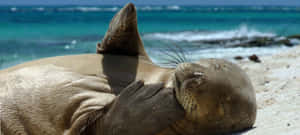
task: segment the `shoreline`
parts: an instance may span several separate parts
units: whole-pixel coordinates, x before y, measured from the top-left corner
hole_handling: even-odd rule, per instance
[[[296,46],[270,56],[264,56],[260,57],[261,63],[255,63],[251,61],[247,60],[239,61],[235,62],[244,70],[245,70],[251,80],[253,85],[256,92],[256,97],[258,108],[257,114],[257,118],[253,129],[236,135],[252,135],[256,134],[261,135],[295,135],[300,134],[300,67],[300,46]]]

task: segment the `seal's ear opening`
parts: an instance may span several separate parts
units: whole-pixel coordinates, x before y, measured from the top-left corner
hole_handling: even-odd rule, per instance
[[[138,32],[137,23],[137,15],[135,6],[131,3],[129,3],[120,10],[113,18],[110,23],[109,28],[104,37],[101,43],[97,45],[97,53],[104,54],[113,54],[122,55],[137,56],[146,57],[144,58],[150,61],[150,60],[144,48],[143,43]]]

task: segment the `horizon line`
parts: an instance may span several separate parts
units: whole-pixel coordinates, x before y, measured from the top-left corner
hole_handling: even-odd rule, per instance
[[[209,4],[205,5],[201,4],[194,5],[196,4],[135,4],[135,6],[204,6],[202,7],[209,6],[224,6],[228,7],[233,6],[254,6],[271,7],[300,7],[300,5],[280,5],[276,4],[272,5],[262,4],[222,4],[224,5],[218,4]],[[0,6],[123,6],[127,4],[14,4],[16,5],[8,4],[0,4]]]

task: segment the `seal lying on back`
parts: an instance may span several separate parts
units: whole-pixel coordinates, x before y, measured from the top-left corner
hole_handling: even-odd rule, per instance
[[[162,68],[152,63],[145,51],[137,29],[137,24],[136,11],[133,4],[128,4],[112,19],[107,33],[97,49],[98,54],[93,54],[66,56],[43,59],[23,64],[1,71],[2,76],[15,76],[14,80],[18,80],[18,77],[22,77],[21,73],[26,73],[30,70],[39,70],[41,67],[34,68],[34,66],[52,64],[56,67],[61,67],[68,70],[74,74],[81,76],[96,77],[97,81],[90,80],[74,86],[88,87],[80,90],[80,92],[91,89],[98,89],[95,93],[91,93],[90,97],[98,94],[109,94],[97,97],[98,102],[87,101],[84,95],[81,100],[75,103],[70,98],[76,89],[66,90],[60,87],[61,95],[66,94],[69,98],[63,99],[51,92],[53,88],[58,83],[53,83],[50,87],[44,83],[43,88],[47,88],[51,91],[47,96],[42,96],[38,94],[29,94],[21,93],[20,96],[31,97],[26,99],[34,99],[40,102],[39,106],[33,103],[20,109],[25,112],[32,108],[39,110],[38,114],[25,116],[33,121],[26,121],[27,122],[34,123],[36,115],[41,114],[48,116],[38,122],[42,125],[45,120],[46,126],[51,127],[46,130],[36,132],[40,133],[49,132],[48,134],[57,133],[53,131],[62,131],[56,134],[63,133],[76,133],[78,129],[83,130],[82,134],[102,133],[106,129],[110,129],[104,133],[119,134],[146,134],[172,135],[219,134],[237,131],[252,127],[255,121],[256,115],[256,105],[255,94],[251,83],[246,74],[236,65],[224,60],[206,59],[193,63],[184,63],[180,64],[175,68]],[[125,95],[134,88],[128,88],[129,90],[122,91],[129,84],[136,80],[143,80],[146,85],[164,83],[164,88],[149,86],[148,91],[156,91],[151,95],[175,95],[162,100],[164,98],[153,98],[156,96],[148,96],[139,102],[146,102],[145,99],[151,99],[150,102],[135,108],[135,110],[149,110],[147,111],[139,111],[135,113],[120,113],[125,115],[121,115],[116,113],[119,107],[122,111],[130,108],[123,108],[117,104],[113,107],[109,105],[116,99],[114,95]],[[77,126],[77,130],[70,131],[71,123],[81,116],[90,116],[87,109],[79,110],[80,106],[68,108],[69,104],[76,105],[82,105],[86,106],[101,105],[96,112],[92,111],[97,117],[87,122],[79,119]],[[41,79],[46,74],[36,74],[34,78],[40,81],[48,81],[57,79],[61,79],[65,76],[55,76],[51,78]],[[1,97],[7,97],[7,93],[11,93],[12,87],[6,85],[3,91],[1,87]],[[145,132],[132,132],[123,130],[138,127]],[[18,91],[19,86],[32,85],[28,82],[17,86],[13,83],[14,87],[13,91]],[[1,106],[8,104],[11,110],[15,110],[15,108],[10,107],[8,103],[10,99],[1,100]],[[25,115],[13,113],[9,115],[16,115],[16,121],[20,121]],[[147,116],[147,119],[137,125],[134,121],[141,120],[143,116]],[[153,107],[152,103],[156,103],[160,100],[161,108]],[[39,124],[35,123],[26,130],[31,131]],[[56,106],[57,110],[47,109],[47,106]],[[41,73],[50,73],[55,70],[53,68]],[[79,76],[77,75],[70,75],[67,80],[72,80],[73,76]],[[100,84],[94,85],[87,82],[96,82]],[[150,123],[153,116],[157,121]],[[125,123],[128,122],[125,129],[121,122]],[[174,90],[174,92],[162,92],[167,90]],[[101,128],[102,124],[105,127],[115,127],[113,128]],[[63,81],[59,84],[64,84],[69,81]],[[37,91],[30,91],[34,93],[42,93]],[[109,100],[104,100],[99,98],[109,98]],[[184,117],[180,112],[185,111]],[[135,99],[135,96],[131,96],[130,99]],[[69,115],[58,115],[65,114],[65,110]],[[37,82],[33,87],[38,87]],[[1,123],[6,121],[1,118]],[[100,122],[106,121],[105,125]],[[83,117],[89,119],[92,117]],[[2,109],[1,112],[7,111]],[[79,114],[74,116],[71,114]],[[54,97],[55,101],[51,100]],[[140,89],[146,89],[142,87]]]
[[[217,59],[203,59],[194,63],[184,63],[180,64],[174,69],[166,69],[156,66],[143,67],[148,64],[138,65],[147,71],[138,71],[142,76],[137,75],[135,79],[142,79],[152,83],[162,82],[166,84],[166,87],[175,89],[177,99],[186,112],[185,117],[171,125],[171,126],[160,133],[160,135],[176,135],[221,134],[238,131],[252,127],[256,118],[256,102],[255,93],[248,77],[238,66],[228,61]],[[125,22],[127,23],[116,23],[116,20],[124,19],[118,13],[112,21],[109,29],[101,44],[98,44],[97,52],[101,54],[112,53],[119,53],[123,48],[119,46],[127,43],[131,51],[125,51],[127,52],[131,52],[126,55],[138,55],[150,63],[149,58],[145,52],[143,46],[143,44],[137,31],[137,26],[136,16],[129,16]],[[146,74],[150,72],[155,75]],[[134,9],[133,6],[130,10]],[[120,48],[119,50],[114,48]]]

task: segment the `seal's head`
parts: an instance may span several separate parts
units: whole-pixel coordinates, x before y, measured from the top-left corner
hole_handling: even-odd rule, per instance
[[[186,118],[176,124],[174,128],[178,130],[181,134],[197,134],[202,133],[214,134],[223,133],[242,130],[251,127],[254,123],[256,115],[256,103],[254,91],[251,83],[247,76],[239,67],[232,63],[224,60],[210,59],[205,59],[195,63],[184,63],[177,66],[174,76],[173,83],[175,85],[176,97],[186,112]],[[217,131],[212,129],[218,129]]]

